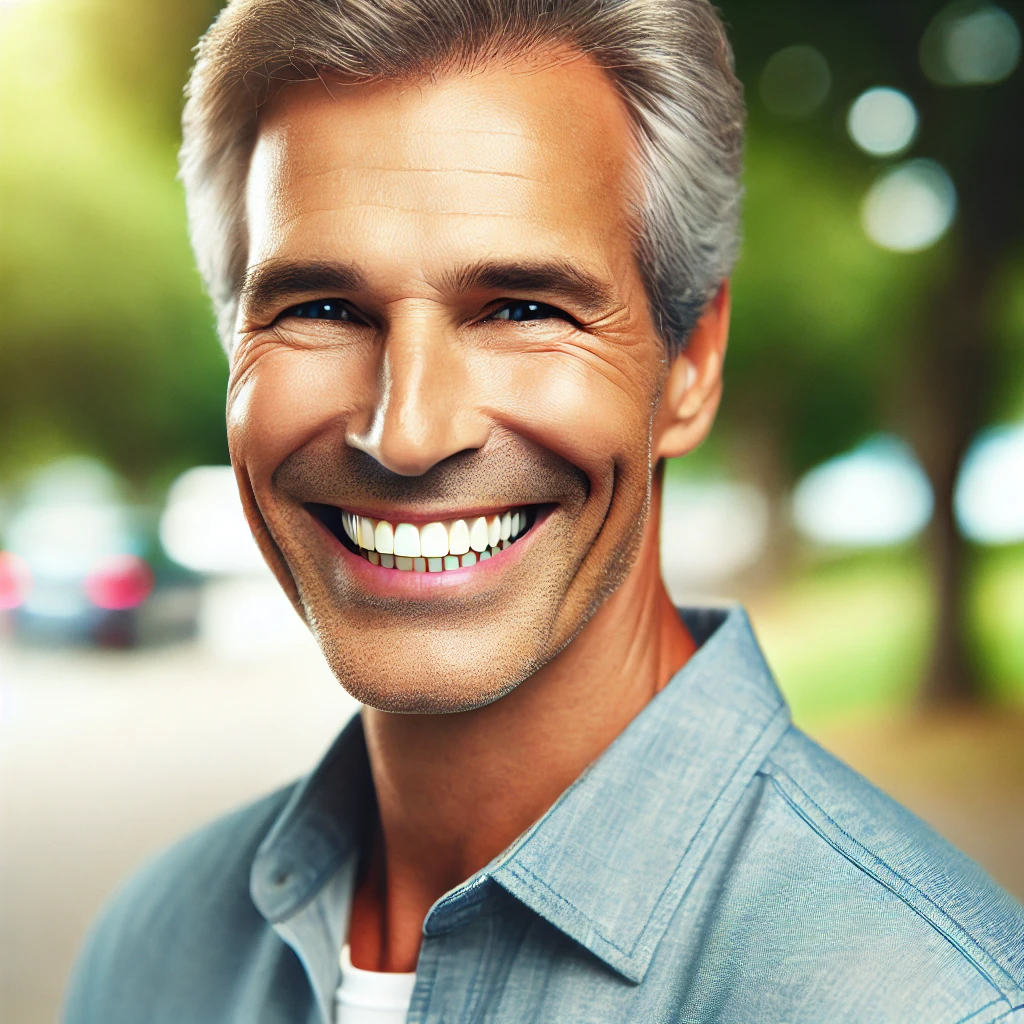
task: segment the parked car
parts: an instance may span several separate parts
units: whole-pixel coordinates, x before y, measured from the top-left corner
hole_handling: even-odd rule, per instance
[[[81,643],[120,647],[131,646],[139,639],[140,612],[157,588],[154,514],[124,501],[118,478],[101,464],[87,458],[64,459],[43,469],[32,478],[6,523],[4,552],[0,556],[0,604],[12,618],[15,635],[24,640],[48,643]]]

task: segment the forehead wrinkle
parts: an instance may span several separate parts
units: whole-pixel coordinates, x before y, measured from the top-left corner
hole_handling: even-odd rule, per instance
[[[397,153],[400,159],[424,165],[447,163],[452,152],[461,151],[460,159],[470,154],[479,158],[486,154],[500,162],[534,160],[544,155],[546,145],[534,125],[508,129],[478,128],[469,126],[447,127],[442,123],[431,124],[427,127],[418,127],[417,123],[438,116],[433,109],[399,114],[386,110],[372,111],[374,120],[390,122],[390,128],[359,128],[369,115],[366,110],[349,108],[340,103],[332,114],[337,116],[339,127],[326,130],[325,138],[345,154],[345,163],[355,168],[367,156],[390,163],[390,156]],[[289,140],[297,126],[289,116],[267,124],[263,135],[268,140]],[[457,106],[443,109],[444,117],[460,114]],[[479,115],[480,111],[470,110],[464,114],[469,118]],[[487,117],[497,116],[492,112],[488,112]]]
[[[342,164],[317,169],[303,168],[298,172],[309,187],[306,197],[277,194],[270,205],[278,210],[272,218],[278,226],[284,226],[296,216],[364,207],[385,209],[412,214],[479,216],[532,221],[530,204],[524,201],[525,189],[546,188],[550,181],[514,171],[459,167],[402,167]],[[421,183],[427,188],[417,187],[417,174],[422,176]],[[470,209],[454,209],[453,205]]]
[[[514,178],[539,183],[542,179],[516,172],[499,170],[487,168],[445,167],[413,167],[358,165],[348,165],[344,170],[396,173],[425,173],[485,175]]]
[[[319,171],[303,170],[303,177],[313,180],[330,176],[344,175],[351,172],[455,174],[466,174],[513,178],[533,182],[542,183],[543,179],[516,172],[498,170],[487,168],[443,167],[407,167],[345,164],[346,165],[329,167]]]
[[[404,207],[399,205],[358,199],[356,200],[341,200],[329,207],[306,207],[275,222],[277,228],[285,228],[310,214],[317,213],[331,214],[338,213],[340,207],[379,209],[384,209],[394,212],[433,216],[458,216],[488,218],[500,218],[524,221],[520,215],[511,213],[502,213],[488,210],[483,211],[432,210],[419,207]]]
[[[379,209],[416,218],[423,216],[432,220],[441,217],[496,219],[536,226],[536,214],[514,189],[533,186],[519,185],[520,175],[473,175],[464,180],[487,182],[489,176],[494,178],[495,188],[488,192],[446,188],[438,174],[451,173],[445,170],[431,175],[424,180],[431,183],[428,191],[409,188],[415,180],[404,175],[395,175],[390,186],[382,184],[385,179],[372,173],[348,174],[348,168],[328,168],[323,171],[304,174],[305,180],[318,182],[305,196],[277,194],[266,206],[264,219],[279,233],[313,216],[351,216],[361,210]],[[496,191],[499,182],[509,182],[500,191]]]
[[[468,127],[448,131],[439,128],[431,129],[418,129],[404,128],[400,131],[403,136],[414,137],[422,136],[432,140],[441,137],[448,136],[457,137],[463,135],[474,135],[507,137],[533,140],[533,133],[526,131],[505,131],[493,129],[477,129]],[[394,133],[375,130],[369,131],[350,131],[346,133],[348,138],[354,140],[373,138],[384,138],[390,140],[394,138]]]

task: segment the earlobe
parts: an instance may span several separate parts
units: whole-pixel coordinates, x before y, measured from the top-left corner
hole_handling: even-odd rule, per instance
[[[721,395],[723,362],[727,343],[730,308],[729,284],[726,280],[708,305],[689,337],[685,351],[676,356],[670,367],[655,423],[655,456],[660,459],[682,456],[696,448],[705,438],[711,427]]]

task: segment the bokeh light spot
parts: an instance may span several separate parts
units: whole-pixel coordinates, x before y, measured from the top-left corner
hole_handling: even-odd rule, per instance
[[[266,567],[246,521],[232,468],[228,466],[201,466],[192,468],[181,475],[171,487],[159,528],[161,542],[168,556],[177,563],[195,572],[211,574],[226,574],[262,572]]]
[[[680,598],[688,592],[711,589],[755,564],[768,540],[770,514],[768,501],[760,491],[751,484],[722,480],[674,480],[668,477],[663,488],[660,541],[663,572],[671,593]]]
[[[847,120],[847,126],[850,137],[859,148],[873,156],[887,156],[901,152],[908,147],[916,135],[918,124],[917,111],[912,101],[902,92],[888,87],[879,87],[866,90],[851,106]]]
[[[12,552],[0,551],[0,610],[12,610],[22,606],[31,588],[31,573],[27,561]]]
[[[885,173],[871,186],[862,204],[861,219],[863,228],[868,237],[880,247],[899,252],[916,252],[927,248],[939,240],[949,228],[956,211],[956,190],[946,171],[934,161],[921,159],[907,162]]]
[[[154,578],[150,566],[140,557],[133,555],[115,555],[99,561],[83,582],[88,599],[98,608],[112,611],[132,609],[142,604],[151,593],[154,585]]]
[[[794,523],[804,535],[820,544],[853,548],[879,547],[902,543],[916,536],[930,521],[933,505],[932,491],[928,480],[909,447],[897,438],[879,435],[846,453],[829,460],[807,473],[799,482],[794,492],[792,506]]]
[[[971,3],[955,3],[945,8],[933,19],[922,39],[920,56],[923,70],[938,85],[980,85],[991,84],[1004,80],[1015,70],[1020,60],[1021,40],[1019,28],[1015,20],[1006,10],[994,5]]]
[[[832,78],[828,63],[823,55],[815,48],[807,45],[794,45],[776,52],[767,62],[760,81],[761,98],[766,108],[776,115],[794,119],[799,119],[808,116],[820,107],[827,97],[831,87]]]
[[[1008,544],[1024,541],[1024,425],[992,428],[977,438],[965,457],[957,483],[954,501],[958,523],[964,535],[975,542],[985,544]]]

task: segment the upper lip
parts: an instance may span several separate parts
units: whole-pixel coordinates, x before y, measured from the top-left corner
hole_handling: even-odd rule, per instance
[[[317,504],[328,504],[352,514],[378,520],[382,520],[392,523],[406,523],[418,525],[441,521],[466,520],[490,516],[512,510],[529,507],[532,503],[509,503],[480,506],[469,510],[463,509],[440,509],[426,513],[421,509],[413,511],[407,508],[375,506],[370,503],[347,503],[331,501]]]

